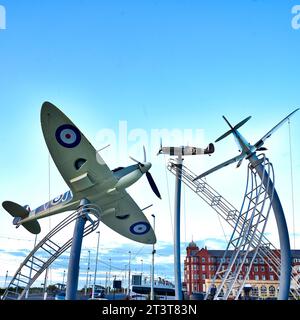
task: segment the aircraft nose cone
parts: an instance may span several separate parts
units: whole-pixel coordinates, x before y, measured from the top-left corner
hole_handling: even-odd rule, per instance
[[[142,171],[145,173],[149,171],[152,166],[153,165],[149,162],[146,162],[142,164],[145,166],[142,167]]]

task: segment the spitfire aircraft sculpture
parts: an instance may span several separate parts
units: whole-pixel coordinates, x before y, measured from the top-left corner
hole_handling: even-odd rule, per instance
[[[160,143],[160,148],[157,154],[157,155],[162,154],[164,154],[172,156],[176,156],[193,155],[201,155],[206,154],[210,155],[215,151],[214,146],[211,142],[205,149],[203,148],[189,146],[173,147],[163,147],[162,144],[162,139]]]
[[[268,150],[264,147],[263,147],[265,140],[269,138],[273,133],[295,113],[300,109],[298,108],[295,110],[282,120],[267,133],[259,140],[253,145],[252,145],[242,136],[238,130],[241,126],[245,124],[252,117],[250,116],[243,120],[233,127],[226,118],[224,115],[223,118],[229,126],[230,130],[225,133],[217,139],[216,139],[215,143],[223,139],[229,135],[233,134],[238,145],[240,153],[239,155],[203,173],[195,178],[194,180],[200,179],[228,165],[237,162],[237,169],[241,164],[244,158],[249,159],[254,155],[255,155],[256,151],[263,151]]]
[[[132,158],[137,164],[126,167],[120,167],[111,171],[102,158],[83,134],[71,121],[67,116],[51,103],[46,102],[42,105],[41,114],[41,126],[48,149],[59,171],[70,190],[33,210],[27,205],[23,206],[8,200],[2,203],[3,207],[13,218],[13,223],[16,227],[23,226],[30,232],[34,234],[40,233],[41,229],[37,220],[43,218],[63,212],[77,209],[82,199],[86,199],[100,208],[101,221],[116,232],[132,240],[147,244],[153,244],[157,241],[155,234],[148,220],[142,211],[125,189],[135,183],[145,174],[154,193],[161,199],[159,191],[149,171],[152,165],[146,161],[146,154],[144,148],[144,161],[140,162]]]

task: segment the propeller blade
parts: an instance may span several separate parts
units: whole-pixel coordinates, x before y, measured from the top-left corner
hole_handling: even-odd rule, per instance
[[[144,161],[145,163],[147,161],[146,152],[145,146],[143,145]]]
[[[129,158],[135,162],[137,163],[141,163],[139,161],[134,158],[130,156]]]
[[[144,167],[144,166],[141,162],[130,156],[129,158],[138,164],[142,167]]]
[[[157,197],[161,199],[161,196],[159,191],[150,172],[146,172],[146,176],[151,187],[153,191],[156,195]]]

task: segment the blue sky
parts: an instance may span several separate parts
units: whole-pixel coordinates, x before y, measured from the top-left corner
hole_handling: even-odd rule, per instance
[[[300,31],[291,27],[292,9],[299,1],[273,1],[269,0],[245,1],[117,1],[76,0],[70,1],[32,1],[0,0],[0,4],[6,7],[6,30],[0,30],[0,70],[1,150],[0,165],[1,169],[0,202],[9,199],[24,204],[28,203],[35,207],[48,199],[48,155],[40,127],[39,113],[42,102],[48,100],[60,107],[79,127],[96,147],[104,146],[97,132],[106,127],[117,132],[120,120],[127,121],[128,129],[143,128],[147,133],[156,128],[203,129],[204,136],[200,146],[214,140],[227,129],[221,117],[224,113],[234,124],[251,114],[253,118],[240,131],[254,143],[282,118],[300,105],[299,92],[299,71]],[[275,167],[279,193],[286,208],[289,226],[291,226],[290,197],[286,190],[290,185],[288,130],[287,124],[268,141],[269,153]],[[152,172],[164,194],[161,204],[154,200],[145,181],[139,183],[142,194],[133,189],[132,193],[138,203],[155,202],[154,210],[163,216],[157,226],[169,224],[168,201],[163,160],[154,157],[156,151],[153,146],[148,152],[150,159],[155,165]],[[237,149],[232,139],[227,139],[216,145],[216,154],[209,159],[189,161],[195,173],[236,155]],[[235,174],[232,181],[239,183],[245,166],[240,169],[241,176],[237,176],[235,168],[229,168],[211,178],[214,184],[239,206],[240,194],[234,194],[234,188],[228,186],[228,178]],[[299,113],[292,120],[292,138],[295,193],[299,193],[300,153],[296,139],[299,135]],[[9,218],[2,209],[0,235],[16,237],[29,237],[24,231],[13,229]],[[51,197],[64,192],[66,187],[52,163],[51,172]],[[196,229],[186,231],[185,240],[196,239],[217,238],[220,228],[211,235]],[[187,193],[188,215],[200,207],[203,213],[199,225],[210,211]],[[130,164],[129,158],[113,159],[108,148],[103,156],[111,167]],[[172,242],[170,231],[170,240],[158,228],[158,240]],[[10,247],[10,241],[2,240],[0,245]],[[295,208],[299,211],[299,203],[296,196]],[[169,176],[170,189],[174,180]],[[136,152],[135,157],[142,156]]]

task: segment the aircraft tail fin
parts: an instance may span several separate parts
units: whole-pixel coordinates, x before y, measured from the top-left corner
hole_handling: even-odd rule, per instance
[[[214,145],[213,143],[210,143],[206,149],[205,147],[204,154],[210,154],[214,153],[215,150]]]
[[[17,228],[21,225],[30,232],[34,234],[36,234],[40,233],[41,229],[39,224],[37,220],[34,220],[22,223],[21,221],[29,216],[29,214],[30,210],[28,206],[22,206],[14,202],[8,201],[4,201],[2,204],[3,207],[13,218],[14,216],[13,223]]]

